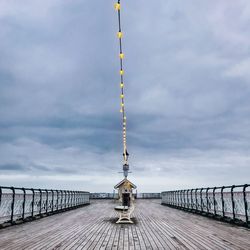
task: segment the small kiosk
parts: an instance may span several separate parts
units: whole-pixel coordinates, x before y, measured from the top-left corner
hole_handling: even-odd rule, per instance
[[[117,184],[117,185],[113,188],[118,189],[118,198],[119,200],[122,204],[122,206],[126,206],[130,207],[131,201],[135,200],[134,199],[133,193],[133,189],[136,189],[136,186],[126,178],[125,177],[122,181]]]
[[[136,189],[136,186],[125,177],[125,178],[114,187],[116,189],[118,189],[118,199],[121,204],[120,206],[116,206],[115,209],[118,213],[119,217],[118,221],[115,223],[133,223],[133,221],[131,219],[132,212],[134,211],[134,200],[133,189]]]

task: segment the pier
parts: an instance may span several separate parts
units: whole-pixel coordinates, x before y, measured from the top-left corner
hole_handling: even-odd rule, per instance
[[[123,0],[105,1],[0,1],[1,30],[0,93],[1,98],[0,121],[0,250],[222,250],[250,250],[250,145],[249,130],[250,118],[249,30],[250,1],[127,1]]]
[[[80,208],[19,225],[13,226],[0,230],[0,249],[4,250],[19,249],[31,250],[36,249],[138,249],[213,249],[242,250],[250,249],[249,233],[249,229],[214,220],[194,214],[161,205],[161,199],[138,199],[136,202],[136,209],[134,214],[135,222],[133,225],[118,225],[114,223],[117,217],[114,210],[114,200],[105,199],[103,200],[91,200],[91,204]]]

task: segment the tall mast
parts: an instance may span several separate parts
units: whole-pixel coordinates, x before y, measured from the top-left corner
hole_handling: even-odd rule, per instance
[[[117,12],[118,16],[118,31],[117,36],[119,40],[119,49],[120,69],[120,83],[121,95],[120,93],[121,104],[120,111],[122,115],[122,124],[123,144],[123,169],[124,177],[127,178],[129,170],[128,157],[129,155],[127,149],[127,133],[126,135],[127,129],[127,119],[125,109],[125,100],[124,87],[125,89],[124,82],[124,69],[123,65],[124,55],[122,47],[122,42],[123,34],[121,24],[121,1],[119,0],[115,3],[114,7]]]

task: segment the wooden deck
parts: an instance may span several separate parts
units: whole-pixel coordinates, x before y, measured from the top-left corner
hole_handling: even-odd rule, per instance
[[[136,206],[135,214],[136,220],[136,224],[132,225],[118,225],[114,223],[115,219],[114,204],[113,200],[104,200],[100,201],[92,201],[92,205],[48,217],[35,221],[15,226],[0,230],[0,250],[23,249],[27,250],[32,249],[61,249],[65,250],[72,249],[195,249],[200,250],[205,249],[224,250],[250,249],[250,230],[245,228],[238,227],[181,211],[160,205],[160,200],[138,200]]]

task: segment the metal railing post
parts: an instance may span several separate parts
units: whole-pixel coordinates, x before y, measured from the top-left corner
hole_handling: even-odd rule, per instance
[[[26,198],[26,192],[25,188],[22,188],[23,194],[23,202],[22,217],[23,221],[25,218],[25,212]]]
[[[216,215],[216,204],[215,193],[216,187],[214,187],[213,190],[213,200],[214,212],[215,217]]]
[[[183,190],[183,196],[184,204],[184,208],[186,208],[186,200],[185,191],[187,190]]]
[[[74,208],[76,205],[76,192],[74,190]]]
[[[71,207],[73,207],[73,195],[74,193],[72,189],[71,194]]]
[[[60,191],[56,190],[57,197],[56,204],[56,211],[58,211],[58,207],[59,199],[59,194],[58,196],[59,192]]]
[[[35,189],[31,188],[32,194],[32,210],[31,215],[33,218],[34,214],[34,201],[35,195],[34,190]]]
[[[207,213],[209,213],[209,201],[208,192],[210,188],[208,188],[210,187],[206,188],[206,201],[207,209]]]
[[[182,207],[182,199],[181,190],[179,190],[179,207]]]
[[[48,191],[49,190],[45,189],[46,195],[46,215],[48,212]]]
[[[75,196],[76,202],[76,206],[78,206],[78,191],[75,191]]]
[[[201,188],[200,191],[201,205],[201,212],[203,212],[203,201],[202,192],[204,188]]]
[[[234,192],[233,191],[235,187],[235,186],[234,184],[231,188],[231,194],[232,208],[233,212],[232,210],[233,214],[233,220],[235,220],[235,207],[234,196]]]
[[[176,206],[179,207],[179,190],[177,190],[176,193]]]
[[[75,205],[74,196],[74,193],[76,192],[72,191],[72,207],[76,206]]]
[[[72,191],[68,190],[68,195],[69,193],[68,200],[68,205],[70,209],[71,207],[71,192]]]
[[[61,192],[61,204],[60,208],[63,209],[63,190],[59,191]]]
[[[79,192],[79,206],[81,206],[82,202],[82,198],[80,190]]]
[[[50,190],[52,195],[52,202],[51,200],[52,207],[51,211],[53,214],[54,210],[54,194],[53,190]]]
[[[193,193],[194,189],[191,189],[191,210],[193,210]]]
[[[243,196],[244,202],[245,214],[246,224],[248,224],[249,223],[248,218],[249,220],[248,215],[248,205],[246,197],[246,188],[250,185],[245,184],[243,188]]]
[[[68,208],[67,207],[67,192],[68,191],[64,190],[64,196],[65,194],[64,201],[64,209]]]
[[[221,189],[221,195],[222,209],[222,213],[223,219],[225,216],[225,208],[224,199],[224,195],[223,191],[225,188],[225,186],[222,186]]]
[[[198,201],[197,194],[198,188],[196,188],[195,191],[195,199],[196,203],[195,206],[197,212],[198,210]]]
[[[191,209],[192,209],[192,205],[191,194],[192,189],[188,189],[188,208]]]
[[[69,207],[68,206],[68,202],[67,204],[68,200],[68,193],[66,189],[65,193],[66,197],[65,195],[65,208]]]
[[[70,206],[69,202],[70,198],[70,192],[71,191],[67,190],[67,208],[71,207]]]
[[[13,225],[14,219],[13,221],[14,215],[15,201],[15,188],[13,187],[9,188],[12,190],[12,197],[11,212],[11,222]]]
[[[42,193],[41,189],[37,189],[39,190],[40,198],[39,204],[40,203],[39,213],[40,217],[42,213]]]
[[[177,205],[177,191],[178,190],[174,191],[175,202],[174,203],[176,207]]]
[[[184,208],[185,206],[184,194],[184,190],[181,190],[182,206],[180,207]]]
[[[73,191],[69,191],[71,192],[71,200],[70,204],[72,204],[69,206],[73,207]]]

